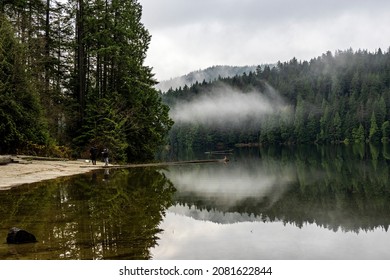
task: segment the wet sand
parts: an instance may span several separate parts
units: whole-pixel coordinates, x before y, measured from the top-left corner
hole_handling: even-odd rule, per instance
[[[54,160],[43,160],[29,159],[25,157],[10,157],[14,162],[9,163],[4,165],[0,165],[0,190],[8,189],[23,184],[32,183],[56,178],[65,176],[69,176],[88,172],[92,170],[98,169],[103,167],[104,163],[100,162],[99,161],[95,167],[91,163],[84,160],[62,160],[58,159]],[[6,156],[2,156],[3,160]]]

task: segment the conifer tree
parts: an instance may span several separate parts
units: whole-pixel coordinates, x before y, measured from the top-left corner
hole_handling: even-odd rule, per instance
[[[42,144],[46,144],[48,140],[48,134],[45,122],[42,115],[42,109],[34,85],[31,81],[31,78],[26,70],[24,58],[26,57],[21,44],[15,37],[13,28],[4,16],[0,14],[0,152],[10,152],[14,153],[19,149],[25,148],[29,143]]]
[[[390,136],[390,123],[389,121],[385,121],[382,125],[381,130],[382,128],[382,137],[381,141],[384,143],[385,143],[389,142]]]
[[[94,137],[91,133],[96,127],[89,127],[86,120],[93,118],[96,111],[87,108],[97,108],[109,100],[121,99],[120,103],[109,103],[116,106],[107,117],[112,121],[119,119],[126,120],[120,124],[117,141],[110,143],[98,143],[125,153],[128,160],[145,160],[153,158],[157,148],[163,143],[166,135],[171,126],[172,122],[169,118],[167,106],[162,104],[160,97],[154,88],[155,82],[150,68],[144,65],[147,50],[151,37],[141,21],[142,7],[136,0],[115,0],[111,1],[91,0],[78,0],[79,8],[77,26],[77,60],[75,72],[77,76],[75,89],[79,108],[81,112],[79,118],[79,129],[77,140],[89,138],[83,136],[90,135],[88,142],[77,142],[78,146],[86,148],[89,142],[99,139],[108,139],[113,130],[107,130],[104,122],[94,123],[97,127],[106,137]]]
[[[379,142],[379,141],[381,137],[380,133],[381,134],[376,121],[376,117],[374,112],[373,111],[371,118],[370,124],[369,137],[369,141],[372,143]]]

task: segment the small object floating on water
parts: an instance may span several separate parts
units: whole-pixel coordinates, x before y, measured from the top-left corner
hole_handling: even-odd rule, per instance
[[[6,239],[8,244],[13,244],[32,243],[37,242],[37,241],[36,237],[32,234],[22,229],[21,229],[14,227],[9,230],[9,231]]]

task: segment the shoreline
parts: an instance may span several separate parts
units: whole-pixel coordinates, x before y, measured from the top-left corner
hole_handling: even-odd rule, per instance
[[[40,159],[34,159],[33,157],[17,156],[1,156],[3,159],[8,157],[11,161],[0,166],[0,190],[7,190],[24,184],[28,184],[68,176],[87,173],[93,170],[104,168],[104,163],[98,162],[96,166],[91,165],[90,161],[80,160],[52,159],[49,158],[44,160]]]
[[[149,167],[158,167],[176,165],[198,164],[213,163],[225,163],[229,160],[223,159],[196,160],[188,161],[166,162],[133,164],[123,165],[116,165],[110,164],[106,167],[103,162],[97,162],[97,165],[91,165],[90,160],[83,159],[77,160],[71,160],[56,158],[50,158],[26,156],[4,156],[0,156],[0,190],[6,190],[25,184],[29,184],[52,179],[86,173],[95,170],[107,168],[126,168]]]

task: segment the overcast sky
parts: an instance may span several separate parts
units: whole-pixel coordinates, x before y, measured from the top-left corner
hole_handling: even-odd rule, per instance
[[[142,21],[152,36],[145,65],[151,66],[159,81],[186,74],[192,71],[206,68],[215,65],[231,65],[235,66],[254,65],[287,61],[294,57],[300,60],[308,60],[328,51],[345,50],[351,47],[353,50],[364,49],[375,51],[379,48],[386,52],[390,46],[390,0],[385,0],[285,0],[138,0],[144,9]]]

